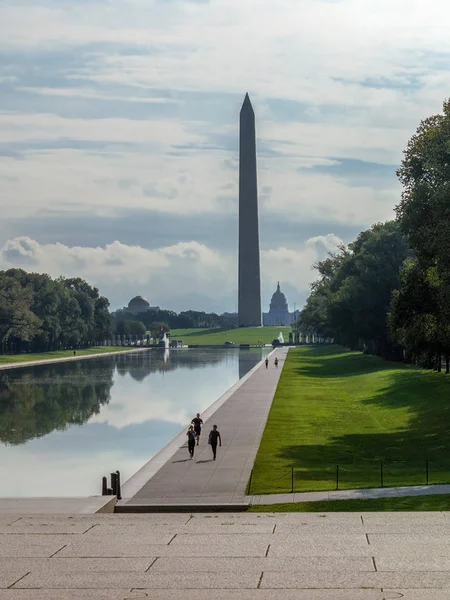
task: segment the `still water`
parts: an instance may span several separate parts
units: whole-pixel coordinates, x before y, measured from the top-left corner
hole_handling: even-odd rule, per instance
[[[181,350],[157,350],[55,364],[0,371],[0,496],[84,496],[101,494],[101,477],[117,470],[121,471],[122,483],[131,476],[188,424],[197,412],[202,412],[260,361],[267,351],[263,349],[185,349]]]

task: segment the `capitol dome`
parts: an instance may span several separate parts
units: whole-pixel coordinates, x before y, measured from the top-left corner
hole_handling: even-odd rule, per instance
[[[148,300],[142,296],[137,296],[132,298],[128,304],[127,310],[132,313],[136,314],[147,311],[150,307],[150,304]]]
[[[281,291],[279,282],[278,282],[276,291],[274,293],[271,300],[269,312],[271,313],[277,311],[288,312],[288,304],[285,295]]]

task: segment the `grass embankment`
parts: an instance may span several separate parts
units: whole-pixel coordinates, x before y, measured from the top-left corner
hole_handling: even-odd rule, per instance
[[[61,358],[68,358],[73,357],[73,350],[66,350],[60,351],[38,353],[30,353],[14,355],[0,355],[0,365],[13,363],[46,360]],[[100,354],[110,352],[128,351],[136,349],[134,348],[129,348],[121,346],[115,347],[109,346],[101,346],[87,349],[80,349],[76,351],[76,356]]]
[[[175,329],[170,332],[170,339],[181,339],[186,346],[191,344],[208,345],[222,345],[227,341],[237,344],[248,344],[255,345],[270,344],[276,337],[277,339],[281,330],[283,334],[285,342],[289,342],[289,337],[290,327],[250,327],[246,328],[242,328],[222,329],[218,328],[210,329]]]
[[[369,499],[370,500],[351,500],[308,502],[287,504],[263,505],[255,505],[249,508],[249,512],[318,512],[322,513],[331,512],[347,512],[398,511],[450,511],[450,495],[433,495],[431,496]]]
[[[292,488],[292,467],[294,471],[294,491],[336,490],[336,465],[339,465],[339,489],[388,486],[407,485],[422,485],[426,483],[426,460],[429,459],[429,483],[450,483],[450,477],[450,377],[354,352],[349,352],[337,346],[325,347],[306,347],[290,350],[278,387],[256,459],[250,490],[251,494],[290,492]]]

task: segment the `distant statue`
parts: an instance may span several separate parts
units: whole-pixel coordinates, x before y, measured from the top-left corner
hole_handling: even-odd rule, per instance
[[[280,344],[284,344],[284,339],[283,334],[280,330],[280,333],[278,337],[278,340]]]
[[[163,337],[161,341],[163,342],[165,350],[169,348],[169,339],[166,332],[165,331]]]
[[[168,350],[170,346],[169,338],[168,337],[166,332],[164,332],[163,336],[159,338],[159,340],[158,347],[161,348]]]

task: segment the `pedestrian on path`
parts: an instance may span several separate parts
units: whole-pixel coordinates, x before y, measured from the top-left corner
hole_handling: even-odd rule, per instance
[[[188,448],[191,460],[192,459],[193,459],[195,447],[196,437],[195,431],[193,425],[190,425],[186,435],[187,435],[188,439]]]
[[[267,357],[265,360],[265,365],[266,369],[268,369],[269,361]]]
[[[216,459],[217,445],[219,441],[220,446],[222,446],[220,433],[217,428],[217,425],[213,425],[213,429],[210,432],[209,436],[209,440],[208,442],[211,446],[213,454],[213,460],[215,461]]]
[[[276,368],[277,367],[278,369],[278,357],[275,357],[274,363]]]
[[[196,437],[197,445],[199,444],[199,441],[201,433],[201,426],[203,425],[203,421],[200,417],[200,413],[197,413],[197,415],[191,422],[193,425]]]

